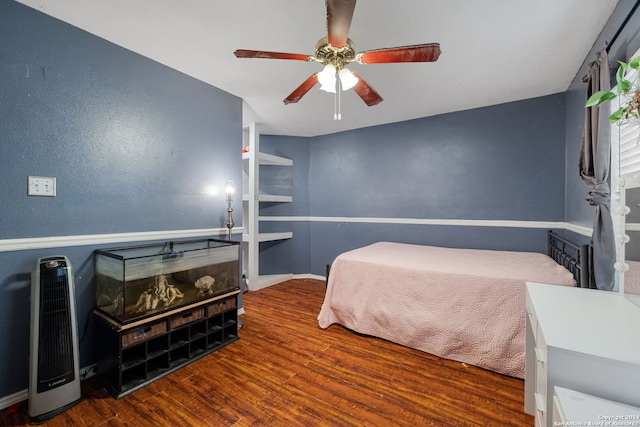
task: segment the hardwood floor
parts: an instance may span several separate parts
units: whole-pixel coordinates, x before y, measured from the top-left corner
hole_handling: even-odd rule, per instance
[[[293,280],[258,291],[244,294],[244,327],[239,331],[240,340],[173,373],[119,400],[113,400],[92,378],[83,384],[84,401],[48,422],[47,426],[392,426],[533,426],[533,418],[523,413],[523,381],[440,358],[379,339],[359,335],[335,324],[326,330],[319,329],[316,318],[325,295],[323,280]],[[23,410],[9,409],[0,412],[0,427],[28,425],[28,417]]]

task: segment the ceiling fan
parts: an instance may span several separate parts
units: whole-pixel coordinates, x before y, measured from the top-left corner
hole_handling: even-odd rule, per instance
[[[322,90],[336,94],[335,102],[336,110],[333,118],[340,120],[340,91],[352,88],[369,107],[382,102],[382,97],[363,79],[356,73],[345,68],[349,63],[356,62],[363,64],[398,63],[407,62],[433,62],[437,60],[441,52],[439,43],[420,44],[391,48],[378,49],[356,53],[353,41],[347,37],[355,8],[356,0],[326,0],[327,18],[327,36],[319,40],[316,44],[316,50],[314,55],[238,49],[234,53],[237,58],[256,58],[283,59],[320,62],[325,65],[323,70],[310,76],[284,100],[284,104],[294,103],[298,101],[319,82]]]

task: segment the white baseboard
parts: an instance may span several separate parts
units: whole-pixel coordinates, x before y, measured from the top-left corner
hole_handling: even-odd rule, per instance
[[[293,277],[293,279],[313,279],[326,281],[326,277],[324,276],[312,274],[294,274]]]
[[[248,280],[248,287],[250,291],[255,291],[292,279],[294,274],[288,273],[284,274],[264,275],[260,275],[258,284],[252,283]]]
[[[0,410],[5,409],[15,404],[17,404],[28,399],[28,390],[23,390],[13,394],[0,398]]]

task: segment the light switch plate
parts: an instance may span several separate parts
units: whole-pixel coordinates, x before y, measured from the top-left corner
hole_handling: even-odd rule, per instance
[[[28,196],[41,196],[56,197],[56,177],[28,176]]]

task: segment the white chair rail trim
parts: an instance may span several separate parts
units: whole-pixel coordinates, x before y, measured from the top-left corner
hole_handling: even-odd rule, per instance
[[[173,230],[121,233],[41,237],[0,240],[0,252],[94,245],[187,238],[201,238],[215,236],[225,237],[228,233],[227,228],[211,228],[209,229]],[[262,216],[259,221],[300,222],[326,222],[388,224],[461,226],[488,227],[563,229],[590,237],[592,232],[590,227],[565,222],[543,221],[487,220],[435,219],[405,218],[340,217],[286,216]],[[232,234],[240,234],[244,232],[244,227],[236,227],[232,230]]]
[[[172,230],[145,232],[82,235],[41,237],[31,238],[9,239],[0,240],[0,252],[49,248],[68,247],[134,242],[172,239],[191,238],[201,238],[215,236],[224,237],[228,235],[228,228],[212,228],[210,229]],[[233,235],[244,231],[243,227],[237,227],[232,230]]]
[[[382,218],[360,217],[324,217],[302,216],[260,216],[259,221],[272,221],[276,222],[289,221],[330,222],[375,223],[411,225],[409,224],[426,225],[465,226],[482,227],[528,228],[542,228],[565,229],[586,236],[590,237],[592,233],[592,228],[576,224],[559,221],[531,221],[509,220],[474,220],[452,219],[431,219],[409,218]]]

